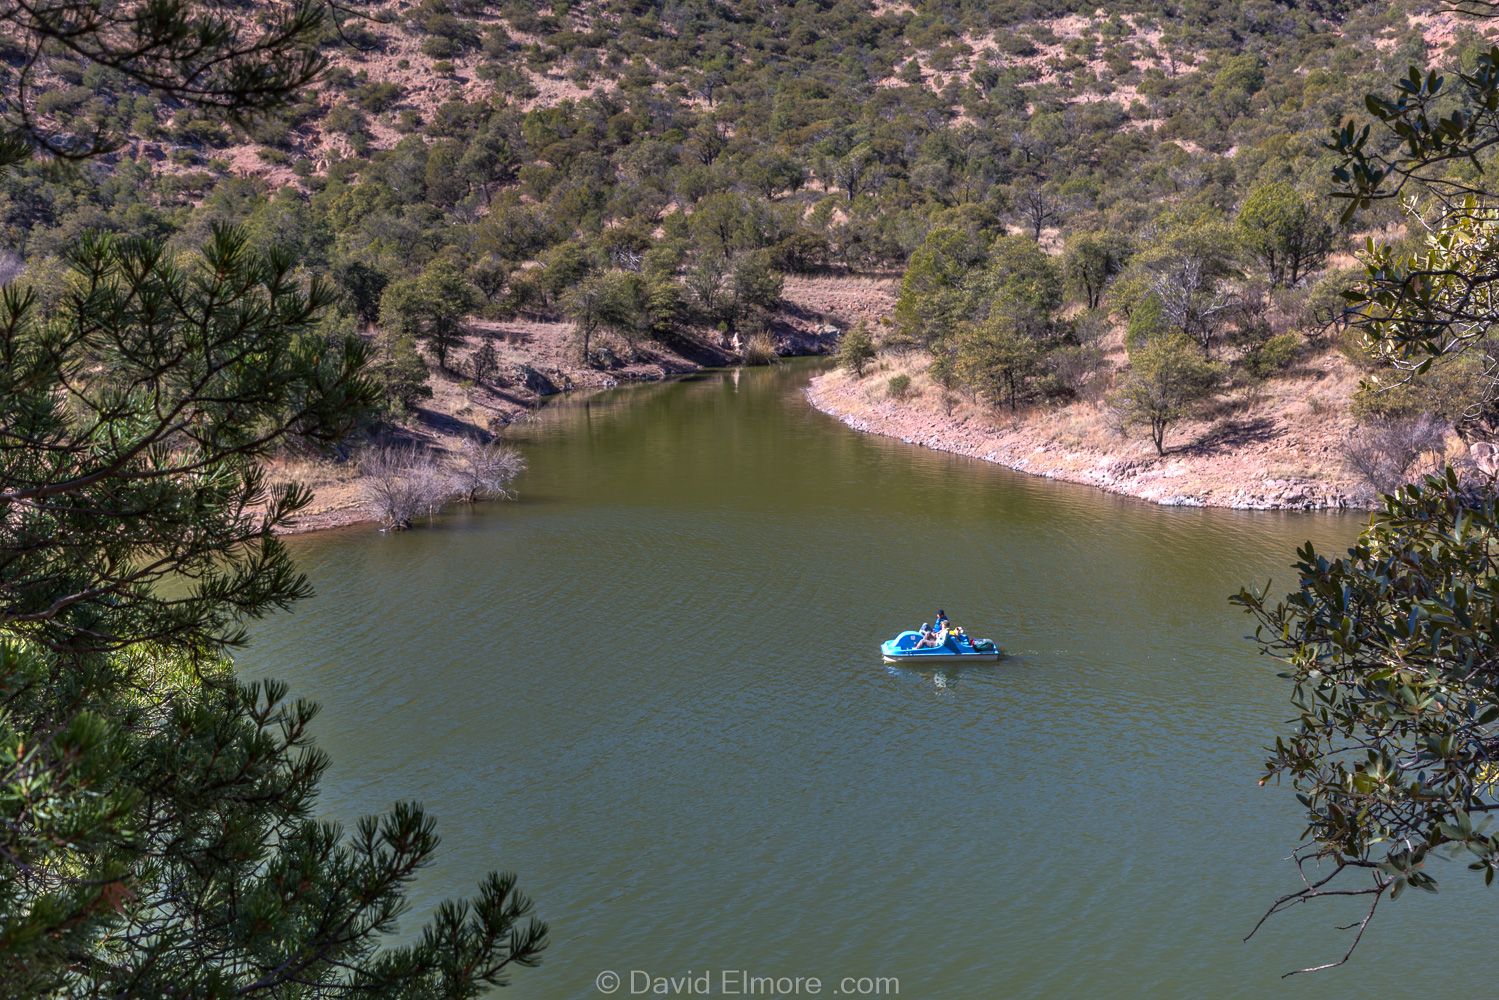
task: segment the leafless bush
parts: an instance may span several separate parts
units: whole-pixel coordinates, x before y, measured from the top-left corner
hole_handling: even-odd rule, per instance
[[[1470,446],[1470,456],[1474,464],[1484,475],[1492,477],[1499,473],[1499,447],[1490,442],[1476,442]]]
[[[471,503],[483,498],[511,498],[509,484],[527,467],[524,458],[518,451],[495,442],[486,444],[476,439],[467,439],[459,450],[452,468],[452,476],[458,497],[463,501]]]
[[[457,492],[453,477],[439,466],[435,458],[429,451],[411,446],[385,446],[369,450],[360,461],[361,490],[373,513],[389,530],[404,530],[410,528],[417,517],[437,513]]]
[[[5,286],[10,284],[26,272],[26,266],[21,257],[9,250],[0,250],[0,286]]]
[[[1101,346],[1095,343],[1089,343],[1081,346],[1064,347],[1052,352],[1048,359],[1048,365],[1060,386],[1072,395],[1079,397],[1095,396],[1104,381],[1097,377],[1109,368],[1109,363]]]
[[[1390,492],[1414,477],[1413,469],[1424,455],[1431,456],[1432,472],[1442,464],[1446,449],[1447,424],[1429,414],[1423,414],[1418,417],[1368,421],[1355,430],[1345,443],[1345,455],[1352,469],[1360,475],[1368,486],[1380,493]]]
[[[1271,334],[1276,336],[1289,332],[1300,330],[1307,325],[1309,289],[1303,287],[1295,289],[1283,289],[1271,294],[1273,308],[1270,319]]]

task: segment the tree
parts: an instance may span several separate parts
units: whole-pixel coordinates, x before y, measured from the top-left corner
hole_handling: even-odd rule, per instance
[[[389,418],[399,418],[413,411],[421,402],[432,398],[433,392],[429,382],[429,370],[412,337],[391,331],[382,331],[374,338],[372,356],[365,370],[372,381],[378,388],[382,414]]]
[[[1042,353],[1038,344],[1006,316],[995,316],[989,321],[961,332],[957,339],[956,371],[961,381],[997,407],[1007,400],[1012,413],[1016,410],[1030,383],[1040,372]]]
[[[782,191],[797,191],[806,181],[806,172],[801,163],[784,151],[773,149],[755,155],[744,167],[742,173],[745,182],[758,191],[767,201]]]
[[[969,276],[988,262],[989,242],[970,230],[942,226],[929,232],[920,247],[913,252],[901,283],[901,292],[894,310],[894,317],[902,333],[925,346],[952,335],[967,316],[970,304],[963,287]]]
[[[1426,412],[1412,417],[1398,417],[1391,419],[1365,419],[1346,440],[1343,450],[1348,463],[1370,487],[1382,494],[1392,492],[1411,478],[1410,471],[1423,454],[1435,455],[1438,466],[1444,464],[1447,437],[1451,428],[1446,422]]]
[[[467,438],[460,447],[452,473],[460,498],[469,504],[485,498],[511,498],[510,484],[526,467],[525,459],[519,452],[496,441],[486,443],[474,438]]]
[[[50,318],[36,316],[32,293],[13,285],[0,292],[0,697],[0,948],[4,995],[215,996],[470,996],[539,958],[546,927],[520,923],[531,907],[508,876],[489,876],[472,903],[444,907],[423,934],[401,948],[384,945],[412,878],[430,861],[437,841],[430,822],[414,805],[362,820],[351,837],[315,818],[315,795],[328,759],[310,743],[316,705],[287,701],[285,685],[236,681],[225,653],[244,641],[244,623],[302,599],[310,588],[274,535],[311,501],[304,487],[269,485],[260,464],[280,442],[333,442],[364,418],[376,401],[358,338],[331,343],[318,334],[319,314],[335,296],[321,281],[296,281],[288,254],[252,254],[242,233],[220,227],[195,260],[180,261],[155,242],[89,235],[72,251],[73,289]]]
[[[1110,397],[1110,402],[1117,407],[1128,421],[1146,424],[1158,455],[1165,455],[1164,440],[1168,429],[1185,415],[1191,404],[1212,395],[1224,379],[1222,367],[1198,356],[1184,335],[1158,337],[1148,341],[1130,356],[1130,366],[1120,386]]]
[[[488,303],[496,303],[510,284],[512,276],[510,269],[506,263],[489,254],[485,254],[468,270],[467,277],[474,287],[478,289]]]
[[[330,346],[312,334],[333,293],[320,281],[299,292],[288,255],[253,256],[241,232],[215,227],[213,239],[191,266],[179,267],[160,244],[89,234],[71,253],[74,293],[60,300],[53,317],[38,317],[30,290],[8,285],[0,299],[0,429],[0,507],[6,548],[3,625],[8,634],[48,648],[75,647],[101,652],[144,641],[208,644],[237,614],[262,615],[283,599],[265,595],[263,571],[289,585],[289,560],[270,535],[306,504],[305,492],[290,488],[272,497],[251,460],[287,437],[330,440],[343,434],[374,399],[360,373],[366,353],[355,337]],[[218,530],[184,539],[183,548],[138,561],[131,554],[171,534],[183,508],[226,519]],[[73,545],[62,536],[102,531],[119,545],[95,551]],[[164,598],[156,587],[173,576],[200,582],[182,597]],[[235,523],[248,508],[267,499],[266,524]],[[235,555],[256,548],[254,559]]]
[[[1494,622],[1499,613],[1491,587],[1499,522],[1490,453],[1483,455],[1485,479],[1464,485],[1452,469],[1391,493],[1347,557],[1330,561],[1308,545],[1298,551],[1299,592],[1272,606],[1263,592],[1244,590],[1234,600],[1257,620],[1260,648],[1286,662],[1297,718],[1276,741],[1263,781],[1289,779],[1306,811],[1308,841],[1292,855],[1300,869],[1310,862],[1325,865],[1301,890],[1275,901],[1265,919],[1316,898],[1353,896],[1369,902],[1348,949],[1325,969],[1348,962],[1382,901],[1410,888],[1437,891],[1436,858],[1465,857],[1488,885],[1499,867],[1499,839],[1485,829],[1497,809],[1494,756],[1499,708]],[[1390,368],[1397,382],[1426,372],[1433,364],[1480,355],[1472,377],[1477,411],[1496,398],[1495,364],[1484,348],[1499,312],[1488,292],[1494,273],[1493,205],[1480,171],[1463,169],[1499,138],[1499,56],[1499,46],[1479,55],[1472,71],[1455,73],[1456,83],[1412,66],[1392,97],[1369,95],[1365,102],[1383,129],[1350,121],[1334,133],[1331,148],[1342,156],[1334,174],[1347,223],[1356,212],[1416,188],[1430,199],[1421,218],[1429,234],[1410,251],[1368,243],[1363,277],[1347,290],[1345,315],[1374,362]],[[1482,1],[1464,8],[1491,17],[1499,8]]]
[[[878,156],[870,145],[866,143],[857,146],[842,156],[827,157],[820,171],[829,186],[842,189],[845,202],[853,202],[860,193],[878,189],[885,181],[885,173]]]
[[[632,348],[641,337],[649,335],[651,324],[648,283],[637,273],[618,271],[600,272],[596,279],[602,293],[597,309],[598,320],[601,325],[626,341]]]
[[[1039,241],[1046,228],[1062,222],[1066,213],[1066,201],[1045,185],[1027,181],[1016,185],[1011,197],[1012,211],[1014,215],[1031,234],[1032,239]]]
[[[967,282],[974,295],[969,309],[974,315],[989,316],[1003,314],[1011,320],[1019,331],[1033,338],[1043,338],[1050,334],[1053,313],[1063,302],[1063,279],[1055,258],[1045,252],[1034,240],[1021,235],[996,238],[990,249],[987,267]]]
[[[603,312],[608,303],[609,290],[602,276],[594,275],[585,279],[565,294],[562,305],[564,311],[574,322],[574,337],[578,347],[580,357],[586,364],[591,360],[592,340],[603,320]]]
[[[467,178],[479,187],[486,205],[490,204],[490,190],[493,185],[512,179],[518,164],[518,159],[509,142],[502,136],[486,132],[473,139],[467,146],[458,165],[461,176]]]
[[[460,488],[457,479],[440,468],[434,455],[425,448],[409,445],[376,447],[361,456],[359,488],[370,512],[390,531],[409,530],[419,516],[431,517],[456,496]]]
[[[1209,106],[1230,120],[1247,114],[1252,106],[1252,96],[1264,87],[1265,76],[1261,58],[1257,53],[1243,53],[1229,59],[1215,76],[1213,89],[1208,96]]]
[[[1129,259],[1132,249],[1128,237],[1110,232],[1083,232],[1075,235],[1065,243],[1062,267],[1068,283],[1082,292],[1088,309],[1098,309],[1109,281],[1122,272]]]
[[[863,378],[864,368],[877,357],[877,351],[866,322],[862,320],[853,329],[844,334],[841,340],[838,356],[839,366],[853,373],[856,378]]]
[[[1191,219],[1171,219],[1157,238],[1137,254],[1109,294],[1111,300],[1128,315],[1134,307],[1154,297],[1159,306],[1161,325],[1179,332],[1198,344],[1208,356],[1217,340],[1221,322],[1238,301],[1225,280],[1238,274],[1235,268],[1239,248],[1235,230],[1212,216]]]
[[[381,319],[383,324],[400,335],[425,339],[440,368],[447,371],[447,358],[451,351],[463,343],[465,336],[464,321],[476,305],[474,292],[458,266],[447,258],[436,258],[415,278],[396,282],[385,291],[381,301]]]
[[[558,301],[587,276],[595,271],[595,263],[583,245],[577,240],[568,240],[555,247],[545,255],[541,276],[544,289],[551,301]]]
[[[1190,256],[1181,256],[1163,264],[1152,274],[1150,287],[1159,305],[1162,320],[1200,346],[1205,356],[1210,356],[1217,339],[1221,317],[1237,304],[1237,296],[1217,282],[1202,259]]]
[[[711,166],[729,145],[729,129],[727,123],[714,118],[708,118],[692,128],[684,144],[690,153],[705,166]]]
[[[684,278],[684,283],[705,311],[716,319],[724,319],[729,305],[728,285],[731,275],[729,261],[716,254],[698,254]]]
[[[696,248],[703,253],[717,253],[727,261],[743,243],[743,231],[746,214],[746,199],[727,194],[714,194],[701,199],[695,207],[687,223]]]
[[[784,287],[784,276],[772,267],[770,252],[761,250],[742,254],[736,259],[730,279],[736,315],[741,316],[757,310],[770,311],[779,303]]]
[[[389,276],[377,268],[363,261],[353,260],[344,265],[339,276],[340,282],[362,323],[374,324],[379,318],[381,299],[390,281]]]
[[[486,337],[470,359],[470,371],[475,382],[481,384],[490,381],[499,371],[499,359],[492,340]]]
[[[1236,221],[1240,239],[1247,250],[1257,258],[1267,270],[1272,288],[1282,285],[1296,286],[1305,274],[1320,267],[1325,263],[1333,245],[1333,228],[1294,187],[1282,180],[1257,187],[1244,202]]]

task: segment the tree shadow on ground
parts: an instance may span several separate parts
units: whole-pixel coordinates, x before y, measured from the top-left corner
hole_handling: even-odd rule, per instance
[[[628,367],[632,367],[645,364],[658,366],[666,376],[690,373],[702,367],[719,367],[727,363],[731,355],[694,341],[690,344],[684,343],[673,345],[677,356],[672,356],[659,351],[644,349],[637,349],[638,360]],[[688,349],[695,349],[696,358],[688,357],[687,353]]]
[[[1278,429],[1270,417],[1260,416],[1221,420],[1195,441],[1172,450],[1177,454],[1193,457],[1209,457],[1253,445],[1267,443],[1282,435],[1283,431]]]
[[[487,434],[486,430],[473,423],[458,419],[457,417],[424,407],[414,407],[414,414],[422,424],[442,434],[465,437],[481,437]]]
[[[684,366],[658,354],[651,360],[674,373],[686,373],[694,370],[693,366],[713,368],[727,366],[734,358],[734,354],[730,351],[696,337],[680,337],[673,340],[670,345],[670,350],[689,364]]]

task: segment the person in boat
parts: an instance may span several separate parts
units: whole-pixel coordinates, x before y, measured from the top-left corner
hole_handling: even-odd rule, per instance
[[[932,631],[927,623],[923,623],[920,630],[920,638],[913,648],[918,649],[934,647],[938,645],[935,635]]]

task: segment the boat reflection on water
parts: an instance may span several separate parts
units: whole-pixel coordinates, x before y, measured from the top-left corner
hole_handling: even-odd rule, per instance
[[[997,657],[984,660],[974,658],[963,661],[949,659],[938,664],[930,661],[922,662],[887,662],[882,665],[891,676],[929,681],[939,694],[960,685],[965,676],[993,674],[999,665],[1010,659],[1001,652]]]

